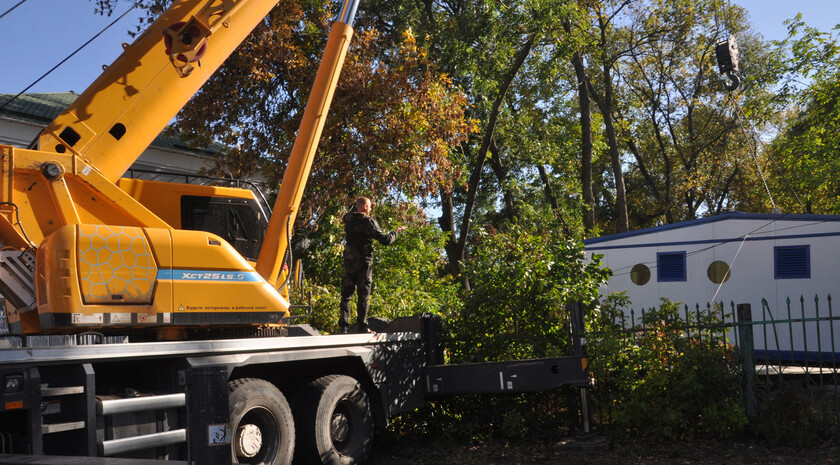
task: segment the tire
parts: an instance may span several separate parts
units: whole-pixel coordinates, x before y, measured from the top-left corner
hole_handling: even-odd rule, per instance
[[[329,375],[321,378],[309,384],[304,391],[296,404],[296,419],[298,426],[298,464],[350,465],[362,464],[367,461],[371,448],[373,432],[372,425],[372,417],[368,395],[355,379],[340,375]]]
[[[295,435],[292,411],[283,394],[272,384],[260,379],[244,378],[231,381],[229,385],[229,399],[232,433],[231,448],[233,464],[270,465],[290,465],[294,454]]]

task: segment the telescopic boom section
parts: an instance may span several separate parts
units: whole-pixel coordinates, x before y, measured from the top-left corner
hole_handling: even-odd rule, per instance
[[[130,46],[124,45],[125,51],[82,94],[41,133],[38,140],[38,150],[78,155],[112,182],[118,180],[233,51],[269,13],[279,0],[177,0]]]
[[[289,243],[289,233],[295,220],[321,134],[353,32],[352,26],[359,0],[345,0],[338,20],[333,26],[303,116],[299,130],[284,175],[255,269],[267,282],[277,287],[277,283]]]

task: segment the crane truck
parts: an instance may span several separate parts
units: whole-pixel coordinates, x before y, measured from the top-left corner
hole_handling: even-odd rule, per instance
[[[397,319],[377,334],[323,335],[307,325],[291,324],[286,249],[323,125],[353,31],[357,0],[345,0],[330,33],[270,219],[251,190],[127,179],[121,176],[196,91],[273,8],[277,0],[176,0],[65,110],[26,149],[0,146],[0,291],[5,299],[8,332],[0,336],[0,455],[0,463],[12,463],[22,453],[31,464],[46,455],[184,460],[197,464],[243,463],[267,464],[312,463],[339,464],[364,463],[369,454],[374,425],[386,425],[390,416],[422,406],[428,397],[473,392],[518,392],[549,389],[565,384],[586,386],[586,358],[580,350],[568,357],[494,364],[443,365],[439,319],[428,315]],[[223,234],[213,228],[220,223],[235,225]]]

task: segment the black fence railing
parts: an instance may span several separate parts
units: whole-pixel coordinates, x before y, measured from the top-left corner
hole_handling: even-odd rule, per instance
[[[590,319],[601,318],[600,325],[590,321],[587,339],[590,354],[597,357],[598,345],[609,338],[610,351],[632,346],[628,352],[653,350],[643,345],[657,344],[656,335],[668,332],[669,337],[682,339],[717,350],[725,350],[739,361],[741,401],[747,416],[754,421],[758,412],[782,390],[798,390],[810,404],[811,410],[829,405],[833,412],[824,412],[840,419],[840,314],[833,309],[832,299],[830,295],[823,297],[787,299],[781,308],[772,308],[765,298],[757,305],[720,302],[690,305],[665,302],[660,308],[614,310],[608,314],[590,315]],[[593,410],[602,411],[601,421],[610,422],[616,399],[600,398],[593,396]],[[678,354],[664,354],[663,363],[672,363]],[[612,321],[605,332],[604,320],[605,316]],[[599,380],[595,379],[596,392]]]

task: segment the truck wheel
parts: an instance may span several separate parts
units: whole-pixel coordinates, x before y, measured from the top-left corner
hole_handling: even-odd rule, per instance
[[[348,376],[333,375],[323,377],[309,384],[296,405],[296,418],[298,426],[298,449],[299,457],[305,463],[332,465],[348,465],[365,463],[370,452],[373,432],[372,427],[372,416],[368,396],[356,380]]]
[[[231,381],[229,385],[229,400],[232,434],[231,442],[232,454],[232,463],[238,464],[267,465],[291,465],[294,452],[295,437],[293,419],[291,408],[283,395],[272,383],[259,379],[244,378]]]

